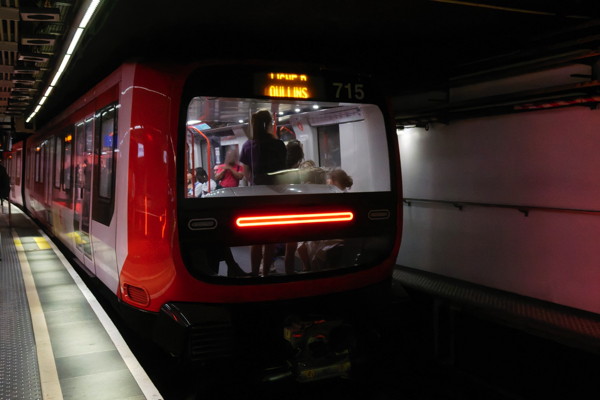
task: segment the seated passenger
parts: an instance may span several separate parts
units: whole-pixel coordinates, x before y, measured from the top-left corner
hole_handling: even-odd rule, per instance
[[[244,177],[242,164],[240,166],[238,153],[236,149],[231,149],[226,152],[225,163],[215,166],[215,174],[214,178],[217,183],[218,181],[218,186],[222,188],[239,186],[240,180]]]
[[[327,180],[327,184],[333,185],[337,187],[344,192],[350,190],[353,184],[353,180],[344,170],[340,169],[335,169],[329,173],[329,176]]]
[[[315,168],[317,167],[316,163],[312,160],[307,160],[300,163],[299,168],[302,169]]]
[[[304,159],[304,155],[302,143],[296,139],[292,139],[287,143],[286,148],[286,168],[289,169],[298,168]]]
[[[304,168],[300,168],[301,183],[310,184],[326,184],[327,178],[327,172],[323,168],[317,167],[310,167]]]
[[[206,194],[215,190],[217,186],[214,180],[212,179],[208,183],[208,176],[206,171],[201,167],[195,168],[195,177],[196,181],[193,188],[193,197],[202,197]]]
[[[193,179],[194,174],[192,170],[191,170],[187,172],[186,179],[187,197],[195,197],[193,196],[194,182],[194,177]]]

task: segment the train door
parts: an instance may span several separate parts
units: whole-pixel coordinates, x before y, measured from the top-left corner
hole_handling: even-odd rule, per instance
[[[12,188],[12,195],[14,200],[19,204],[23,204],[22,191],[22,183],[21,176],[23,163],[22,162],[22,155],[23,153],[21,148],[16,151],[15,160],[13,161],[14,171],[14,180]]]
[[[84,122],[77,124],[75,130],[75,173],[74,208],[74,230],[76,234],[76,252],[79,259],[85,266],[93,272],[95,272],[92,258],[92,244],[90,238],[90,218],[91,210],[90,203],[91,199],[92,177],[93,137],[93,118],[89,118]]]
[[[118,286],[118,271],[116,255],[116,238],[118,221],[114,218],[115,214],[115,182],[116,160],[118,155],[117,138],[117,105],[113,104],[100,110],[96,114],[93,130],[94,134],[93,146],[94,152],[93,174],[90,201],[91,207],[90,232],[96,276],[110,289],[116,291]]]
[[[22,161],[22,149],[17,149],[13,154],[9,155],[8,160],[7,171],[9,175],[10,179],[10,200],[15,203],[22,204],[21,189],[21,169],[20,169]]]
[[[43,191],[44,195],[43,194],[44,219],[48,225],[52,227],[52,200],[53,164],[52,159],[52,155],[55,154],[55,138],[51,138],[42,144],[41,155],[42,159],[41,163],[42,167],[41,172],[42,180],[44,187]]]

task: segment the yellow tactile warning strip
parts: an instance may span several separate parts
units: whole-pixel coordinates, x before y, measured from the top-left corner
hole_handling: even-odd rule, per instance
[[[37,247],[38,250],[47,250],[52,248],[45,238],[39,236],[37,237],[32,237],[33,241]],[[20,247],[20,251],[24,251],[26,250],[30,251],[32,250],[36,250],[36,248],[28,248],[26,249],[22,242],[20,238],[13,233],[15,235],[13,240],[19,251],[19,245]]]
[[[2,257],[0,263],[0,399],[43,399],[39,372],[39,367],[31,315],[21,268],[10,230],[5,228],[5,216],[0,214],[0,250]]]
[[[25,251],[22,243],[16,232],[13,229],[12,233],[22,271],[26,291],[26,295],[29,303],[32,322],[35,339],[38,359],[40,378],[44,399],[62,399],[63,397],[49,334],[42,306],[36,289],[34,280]],[[35,239],[43,240],[48,249],[50,248],[49,244],[41,237]]]
[[[49,249],[51,248],[50,244],[42,237],[33,237],[34,240],[38,246],[40,250],[44,250]]]

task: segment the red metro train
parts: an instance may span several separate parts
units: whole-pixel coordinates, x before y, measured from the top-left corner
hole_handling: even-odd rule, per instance
[[[19,204],[72,253],[81,267],[105,287],[127,317],[143,315],[143,329],[170,354],[206,361],[242,355],[259,362],[275,376],[293,376],[302,381],[347,374],[352,364],[352,353],[369,333],[381,326],[382,310],[389,299],[392,271],[400,241],[401,218],[397,134],[382,100],[366,77],[324,69],[263,64],[208,64],[125,63],[29,139],[13,146],[8,167],[14,183],[9,199]],[[262,125],[275,142],[301,144],[304,162],[265,172],[262,180],[252,175],[268,157],[252,119],[259,109],[272,118]],[[236,167],[234,186],[215,181],[221,167],[228,164]],[[353,178],[351,188],[337,188],[332,179],[338,169]],[[247,165],[235,161],[238,154]]]

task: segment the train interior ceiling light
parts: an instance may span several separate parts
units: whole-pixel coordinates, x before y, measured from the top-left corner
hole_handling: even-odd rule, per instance
[[[0,136],[1,150],[9,150],[11,141],[18,135],[33,133],[33,128],[29,124],[45,103],[52,90],[56,86],[68,63],[85,33],[87,27],[98,9],[102,0],[85,0],[76,2],[60,0],[51,0],[43,2],[28,0],[17,2],[4,2],[0,7],[0,21],[3,27],[0,55],[3,59],[0,68]]]

